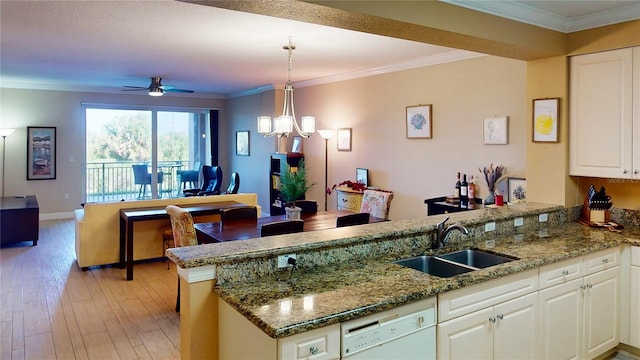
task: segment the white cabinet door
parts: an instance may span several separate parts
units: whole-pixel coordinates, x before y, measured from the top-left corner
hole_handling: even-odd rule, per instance
[[[481,310],[450,320],[438,325],[438,329],[437,333],[438,343],[437,350],[438,354],[437,359],[491,359],[493,356],[493,338],[492,323],[490,319],[495,319],[493,315],[493,307]]]
[[[547,359],[580,359],[583,329],[583,295],[580,287],[584,280],[580,278],[572,281],[539,291],[540,321],[540,358]]]
[[[640,266],[631,265],[630,284],[630,345],[640,349]]]
[[[584,313],[585,325],[584,346],[586,350],[585,358],[591,359],[617,346],[619,342],[620,283],[620,266],[613,268],[584,277]]]
[[[633,151],[633,104],[633,49],[628,48],[572,57],[570,69],[570,175],[603,177],[608,178],[631,178],[634,172],[632,155]]]
[[[539,359],[538,311],[538,293],[533,293],[498,305],[494,306],[494,315],[497,319],[494,325],[494,359]]]

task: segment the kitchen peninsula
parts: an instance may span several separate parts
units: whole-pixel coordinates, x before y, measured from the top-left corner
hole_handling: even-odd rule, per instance
[[[181,346],[183,359],[218,352],[218,327],[217,309],[228,305],[246,318],[267,337],[274,341],[346,321],[509,275],[521,273],[545,265],[628,244],[640,246],[640,232],[626,230],[623,235],[566,222],[568,211],[560,206],[529,203],[508,207],[487,209],[451,214],[451,223],[460,223],[469,228],[471,237],[465,239],[457,233],[452,236],[447,250],[472,247],[494,251],[520,259],[488,269],[474,271],[451,278],[438,278],[393,264],[393,260],[429,253],[429,236],[434,225],[442,218],[438,216],[420,219],[393,221],[344,229],[335,229],[306,234],[304,238],[288,235],[270,239],[258,239],[169,250],[169,256],[177,265],[184,291],[181,319]],[[279,254],[297,253],[298,265],[291,281],[287,280],[289,272],[277,272],[275,260]],[[283,300],[291,311],[284,316],[281,312]],[[485,225],[492,222],[493,231],[485,232]]]

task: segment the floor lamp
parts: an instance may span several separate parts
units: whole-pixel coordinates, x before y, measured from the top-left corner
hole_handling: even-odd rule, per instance
[[[335,133],[334,130],[317,130],[320,135],[325,141],[325,189],[324,194],[325,192],[324,206],[324,210],[327,211],[327,203],[328,175],[328,140],[333,137],[334,133]]]
[[[2,141],[2,192],[1,197],[4,197],[5,191],[5,147],[6,137],[15,131],[15,129],[10,129],[6,128],[4,129],[0,129],[0,136],[1,136],[3,140]]]

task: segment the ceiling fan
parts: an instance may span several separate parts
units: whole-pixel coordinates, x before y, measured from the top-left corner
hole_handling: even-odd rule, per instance
[[[166,92],[191,93],[195,92],[192,90],[178,89],[173,86],[169,85],[162,85],[161,83],[162,77],[151,77],[151,82],[148,87],[130,86],[124,86],[125,89],[121,89],[124,91],[148,91],[150,96],[162,96]]]

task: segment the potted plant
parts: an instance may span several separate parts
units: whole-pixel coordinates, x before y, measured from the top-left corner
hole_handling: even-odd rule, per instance
[[[284,201],[286,216],[290,219],[299,219],[301,208],[295,206],[295,200],[301,199],[305,195],[308,190],[312,188],[315,184],[309,184],[307,175],[303,160],[301,160],[298,165],[298,171],[294,172],[287,166],[286,171],[281,175],[280,182],[280,198]]]

